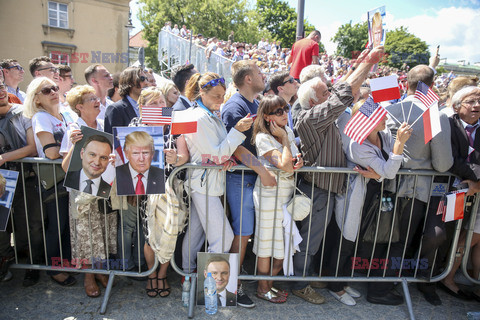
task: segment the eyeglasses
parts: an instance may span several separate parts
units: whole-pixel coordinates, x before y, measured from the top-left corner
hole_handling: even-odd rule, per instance
[[[289,78],[289,79],[283,82],[282,85],[285,85],[287,83],[293,84],[295,80],[294,78]]]
[[[141,83],[142,82],[143,82],[147,80],[148,78],[144,76],[140,76],[139,78]]]
[[[57,92],[59,91],[59,87],[57,86],[53,86],[49,87],[46,87],[41,89],[39,93],[42,93],[43,95],[47,95],[51,94],[52,90],[53,92]]]
[[[15,68],[19,71],[23,71],[24,69],[22,66],[18,65],[15,65],[7,67],[4,69],[13,69]]]
[[[473,106],[477,104],[480,105],[480,99],[478,100],[469,100],[461,102],[469,106]]]
[[[95,96],[96,97],[92,97],[84,100],[84,103],[93,102],[101,101],[100,100],[100,98],[99,98]]]
[[[269,115],[272,115],[281,116],[285,113],[287,113],[288,115],[289,109],[290,109],[288,105],[277,109],[274,111],[269,113]]]
[[[55,67],[47,67],[43,68],[37,69],[37,71],[48,70],[53,73],[59,73],[59,69]]]
[[[219,84],[219,83],[224,85],[225,83],[225,79],[223,78],[219,78],[211,80],[201,87],[204,88],[209,85],[213,87],[218,86]]]

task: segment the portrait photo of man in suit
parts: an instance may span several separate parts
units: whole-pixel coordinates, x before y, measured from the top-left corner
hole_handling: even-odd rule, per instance
[[[66,176],[64,186],[103,198],[108,198],[111,188],[110,184],[102,179],[102,175],[107,168],[113,148],[110,140],[106,137],[102,135],[91,135],[85,142],[80,152],[80,156],[82,165],[82,169],[75,171],[68,171]]]
[[[128,162],[122,165],[116,167],[117,191],[117,195],[133,195],[160,194],[165,192],[164,171],[160,168],[151,165],[155,152],[153,137],[148,133],[144,131],[134,131],[125,136],[124,151],[125,157]]]
[[[218,305],[223,307],[228,306],[236,306],[237,303],[236,298],[236,293],[227,290],[227,286],[229,282],[230,276],[230,263],[228,259],[221,254],[208,254],[210,255],[208,259],[205,264],[204,273],[204,277],[206,278],[208,273],[211,273],[216,283],[217,295],[217,299]],[[204,294],[202,290],[203,294],[199,294],[197,298],[197,305],[204,305]],[[199,289],[203,289],[203,285],[199,288]]]

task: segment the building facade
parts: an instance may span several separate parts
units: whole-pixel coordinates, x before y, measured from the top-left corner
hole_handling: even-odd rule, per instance
[[[9,58],[16,59],[25,69],[24,81],[19,85],[24,91],[32,78],[28,69],[28,63],[31,58],[44,55],[50,57],[54,63],[68,64],[72,69],[77,84],[85,84],[84,71],[90,64],[101,63],[112,73],[119,72],[127,66],[128,60],[128,48],[129,30],[126,26],[129,20],[129,0],[1,0],[0,13],[0,26],[2,31],[0,35],[0,59]]]

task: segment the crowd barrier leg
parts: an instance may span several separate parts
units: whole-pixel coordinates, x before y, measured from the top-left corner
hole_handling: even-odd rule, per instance
[[[479,208],[480,198],[478,195],[475,198],[475,202],[473,206],[471,211],[469,223],[465,241],[464,250],[461,266],[462,273],[468,280],[478,285],[480,284],[480,279],[476,279],[471,276],[470,275],[467,270],[467,267],[470,255],[471,248],[471,244],[473,237],[474,230],[474,226],[476,222],[476,216]]]
[[[115,274],[112,272],[110,272],[109,275],[108,285],[107,286],[105,292],[103,301],[101,306],[100,313],[102,315],[104,315],[106,311],[107,306],[111,293],[112,288],[113,286]]]
[[[410,294],[409,292],[408,283],[407,279],[403,278],[402,281],[402,286],[404,294],[405,302],[406,302],[409,314],[411,320],[415,320],[415,316],[414,316],[412,303]]]
[[[189,305],[188,314],[188,318],[192,319],[194,316],[194,308],[196,304],[195,302],[196,286],[196,275],[195,273],[191,275],[191,279],[190,296],[189,301],[190,301]]]

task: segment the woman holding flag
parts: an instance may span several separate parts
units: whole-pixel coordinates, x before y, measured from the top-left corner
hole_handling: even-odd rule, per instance
[[[350,275],[352,264],[350,258],[354,252],[356,237],[362,237],[360,230],[361,220],[367,209],[374,204],[375,195],[381,192],[383,179],[394,179],[403,161],[403,151],[405,143],[410,137],[413,130],[404,122],[398,130],[396,139],[394,140],[390,131],[386,126],[387,112],[379,105],[374,103],[371,96],[366,100],[360,100],[352,107],[352,117],[345,129],[345,134],[351,138],[346,153],[349,162],[364,168],[371,167],[378,175],[377,179],[368,179],[359,174],[350,176],[349,190],[346,197],[338,198],[335,209],[336,215],[338,238],[343,230],[342,248],[338,248],[340,241],[336,242],[337,247],[332,250],[335,255],[340,254],[338,269],[338,275]],[[356,305],[354,298],[360,297],[360,293],[343,282],[333,282],[328,285],[331,295],[341,302],[347,305]],[[402,303],[402,299],[390,293],[390,285],[375,283],[375,287],[369,286],[369,297],[385,296],[396,305]],[[375,257],[386,258],[382,254],[378,244],[375,250]],[[332,257],[331,270],[337,270],[337,257]],[[394,191],[390,184],[385,184],[385,188]],[[360,126],[354,125],[357,121],[362,121]],[[369,114],[368,119],[359,118]],[[370,132],[364,130],[370,126]]]
[[[194,102],[194,106],[186,111],[190,117],[196,121],[196,132],[184,134],[192,162],[204,165],[217,165],[226,164],[223,169],[229,169],[233,163],[230,158],[235,150],[245,139],[243,132],[247,130],[252,126],[253,120],[249,114],[238,122],[228,134],[222,120],[217,115],[224,98],[226,89],[225,80],[215,73],[208,72],[203,74],[195,73],[186,84],[186,95],[189,100]],[[225,174],[217,169],[195,169],[188,172],[189,180],[185,184],[189,191],[193,204],[191,208],[190,219],[187,232],[183,242],[182,253],[183,257],[182,261],[184,271],[190,273],[195,269],[196,254],[200,251],[205,238],[209,245],[209,252],[222,253],[229,252],[233,238],[233,232],[224,211],[220,198],[224,193]],[[178,111],[175,115],[175,122],[177,118]]]

